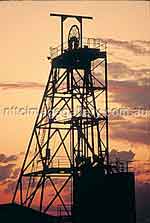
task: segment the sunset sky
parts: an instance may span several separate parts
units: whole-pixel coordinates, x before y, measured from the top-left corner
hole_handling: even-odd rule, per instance
[[[116,117],[110,117],[110,150],[117,150],[122,157],[128,160],[136,160],[132,165],[136,173],[136,180],[137,196],[141,203],[138,203],[138,208],[145,210],[150,204],[150,150],[149,146],[150,142],[150,27],[150,3],[147,1],[87,1],[72,1],[18,2],[10,2],[0,2],[0,57],[1,61],[0,70],[0,202],[9,202],[19,170],[32,130],[36,114],[25,114],[24,111],[30,108],[37,109],[40,103],[41,99],[48,76],[50,67],[47,57],[49,53],[49,47],[59,45],[59,19],[54,17],[49,16],[49,12],[57,12],[91,16],[95,19],[84,22],[84,36],[88,37],[101,38],[107,42],[108,51],[109,106],[111,110],[123,108],[131,112],[127,115],[119,115]],[[141,211],[141,216],[144,216],[142,223],[146,222],[149,216],[147,212]]]

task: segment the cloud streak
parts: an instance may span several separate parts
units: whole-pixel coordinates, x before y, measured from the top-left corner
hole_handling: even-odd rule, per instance
[[[113,139],[126,140],[130,142],[131,143],[136,143],[148,145],[150,144],[149,129],[149,124],[147,120],[137,122],[133,122],[128,120],[129,121],[122,121],[122,124],[121,121],[117,122],[116,121],[116,125],[110,126],[111,130],[111,136]]]
[[[122,81],[118,80],[110,80],[109,83],[109,90],[111,94],[110,98],[112,102],[118,103],[125,106],[134,108],[135,107],[149,107],[150,105],[150,101],[147,99],[150,98],[150,90],[149,82],[148,84],[149,79],[143,79],[144,78],[138,80],[126,80]]]
[[[6,156],[5,154],[0,154],[0,163],[6,163],[10,162],[15,161],[17,160],[17,156],[15,155]]]
[[[44,87],[44,84],[43,84],[36,82],[0,82],[0,88],[1,90],[5,90],[14,89],[14,90],[21,89],[40,89]]]
[[[3,181],[11,177],[12,171],[13,173],[13,168],[14,168],[16,164],[8,164],[4,166],[0,165],[0,181]]]
[[[150,68],[136,69],[131,68],[124,63],[116,62],[111,62],[113,63],[108,63],[109,76],[113,77],[111,78],[122,79],[131,77],[129,78],[131,79],[135,78],[140,79],[146,77],[148,77],[150,74]]]
[[[142,55],[149,56],[150,54],[150,41],[142,40],[126,41],[128,40],[119,40],[108,38],[102,39],[104,41],[108,44],[111,44],[115,46],[120,47],[129,51],[130,51],[136,55]]]

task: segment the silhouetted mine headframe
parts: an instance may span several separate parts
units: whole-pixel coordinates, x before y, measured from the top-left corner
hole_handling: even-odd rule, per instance
[[[106,44],[101,39],[83,38],[83,20],[92,19],[92,17],[58,14],[49,15],[60,17],[61,27],[61,43],[59,47],[51,48],[50,57],[51,68],[48,80],[38,114],[29,143],[17,185],[13,200],[23,206],[30,208],[38,207],[40,212],[55,216],[55,218],[51,218],[51,222],[96,223],[135,223],[134,173],[128,172],[120,163],[111,163],[109,159],[108,118],[108,100],[107,61]],[[69,27],[67,39],[66,36],[65,25],[67,21],[73,19],[73,24]],[[68,41],[64,42],[65,38]]]

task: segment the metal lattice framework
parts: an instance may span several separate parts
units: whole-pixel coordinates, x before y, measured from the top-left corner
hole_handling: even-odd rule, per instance
[[[74,204],[75,182],[76,178],[80,173],[83,168],[93,167],[98,164],[102,166],[107,173],[109,165],[108,148],[108,119],[107,112],[108,108],[107,95],[107,61],[106,52],[99,52],[94,60],[89,60],[84,67],[80,66],[61,66],[54,57],[51,63],[51,69],[48,80],[38,114],[29,143],[15,192],[13,202],[18,202],[22,205],[29,207],[38,207],[41,212],[47,213],[56,214],[55,209],[57,207],[57,211],[62,211],[64,216],[72,216],[72,207]],[[81,52],[79,47],[78,51]]]

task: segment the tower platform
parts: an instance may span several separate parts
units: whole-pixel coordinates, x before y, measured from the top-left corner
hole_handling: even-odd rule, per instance
[[[88,63],[95,60],[99,58],[103,58],[102,59],[106,58],[106,53],[105,51],[101,51],[98,49],[85,47],[83,48],[79,48],[71,50],[72,51],[67,50],[62,54],[58,56],[53,59],[53,66],[57,68],[80,69],[84,69],[86,68]]]

